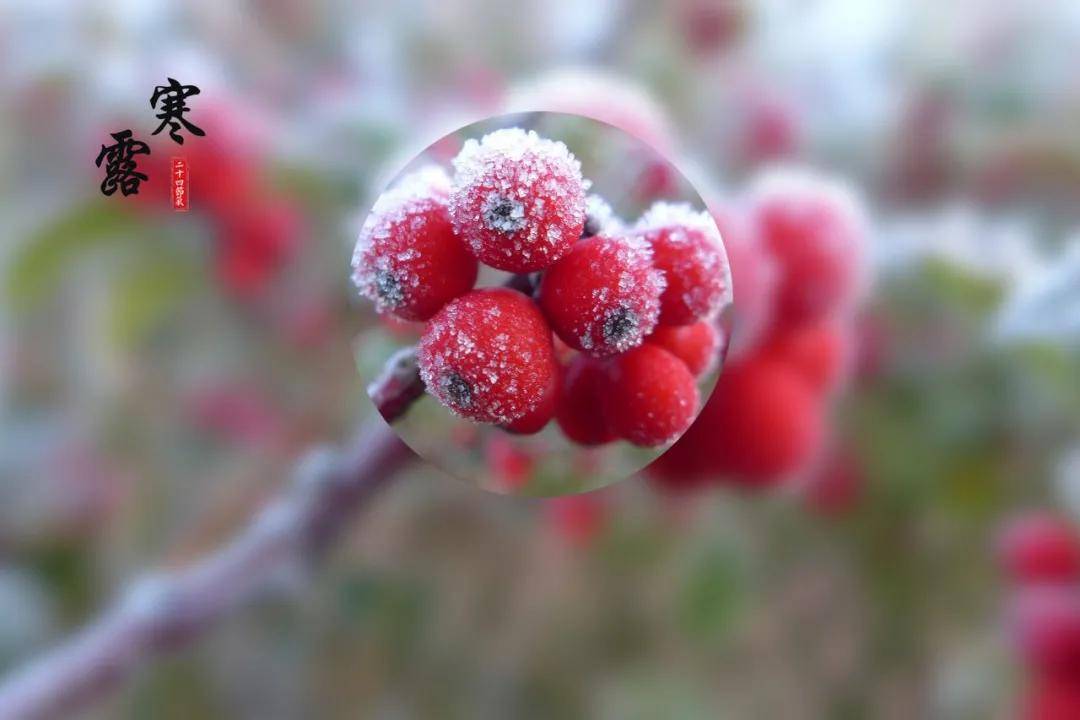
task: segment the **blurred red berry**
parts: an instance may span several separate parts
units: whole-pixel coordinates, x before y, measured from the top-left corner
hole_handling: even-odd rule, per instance
[[[707,212],[695,212],[689,205],[658,202],[647,211],[635,227],[650,244],[653,251],[653,265],[664,273],[666,285],[661,296],[661,308],[659,323],[665,325],[685,325],[713,317],[723,306],[730,288],[726,258],[717,226]]]
[[[390,312],[406,320],[427,320],[450,300],[470,290],[475,283],[478,269],[477,261],[453,231],[447,204],[449,180],[440,168],[431,166],[406,176],[399,184],[379,197],[362,227],[352,260],[354,281],[360,292],[374,302],[379,312]]]
[[[662,274],[652,267],[653,255],[647,243],[639,238],[598,235],[578,241],[571,252],[545,272],[538,290],[537,299],[556,333],[569,346],[598,357],[611,356],[637,346],[655,326],[660,309],[660,297],[664,286]]]
[[[833,450],[825,458],[821,464],[810,472],[800,489],[803,500],[809,509],[823,516],[834,517],[848,513],[860,499],[865,483],[865,477],[858,460],[851,452],[842,450]]]
[[[1036,676],[1033,680],[1024,702],[1021,716],[1022,720],[1075,720],[1080,717],[1080,682],[1072,678],[1040,677]]]
[[[778,320],[790,326],[823,319],[841,310],[853,300],[858,288],[863,237],[854,202],[845,191],[825,180],[778,174],[764,179],[754,201],[753,218],[764,245],[777,261],[779,270],[776,311]]]
[[[568,542],[577,547],[588,547],[603,529],[607,518],[607,508],[598,492],[553,498],[544,502],[548,520],[555,531]]]
[[[532,412],[544,399],[557,369],[549,327],[534,303],[522,293],[504,288],[489,288],[472,291],[448,303],[429,323],[419,344],[418,359],[421,374],[428,391],[456,414],[479,422],[508,424]]]
[[[535,132],[511,128],[491,132],[479,141],[469,139],[454,161],[455,175],[450,198],[450,213],[455,231],[480,261],[498,269],[520,273],[542,270],[566,254],[580,237],[585,223],[585,187],[578,162],[563,143],[540,138]]]
[[[1000,565],[1013,581],[1024,584],[1050,582],[1070,583],[1080,580],[1080,536],[1073,525],[1064,519],[1047,512],[1033,512],[1014,518],[1006,524],[998,539],[997,553]]]
[[[688,482],[706,476],[723,476],[738,484],[753,486],[770,485],[805,466],[817,450],[823,435],[822,404],[791,369],[775,362],[756,357],[726,364],[712,393],[695,422],[679,441],[660,458],[654,475],[670,477],[681,472],[687,474]]]
[[[638,446],[653,447],[671,442],[685,431],[693,421],[699,405],[699,395],[694,377],[680,359],[660,347],[646,344],[610,359],[608,369],[608,382],[604,393],[603,404],[607,424],[616,435]]]
[[[500,490],[511,492],[520,490],[528,484],[536,464],[536,458],[527,450],[518,443],[507,437],[496,434],[488,440],[485,451],[488,470]]]
[[[251,298],[264,292],[269,283],[275,279],[290,259],[301,241],[302,223],[298,211],[285,200],[276,199],[262,201],[232,208],[229,213],[221,218],[218,230],[217,273],[227,290],[243,298]]]
[[[721,344],[719,330],[709,321],[702,321],[692,325],[678,326],[659,326],[646,338],[646,342],[663,348],[682,360],[693,375],[699,377],[711,371],[719,360]]]
[[[564,434],[571,440],[581,445],[599,445],[612,441],[617,438],[607,425],[603,413],[602,404],[607,381],[606,367],[602,361],[585,355],[579,355],[572,359],[564,371],[560,386],[556,411],[556,420]]]
[[[679,183],[679,177],[674,167],[664,159],[655,155],[649,150],[650,159],[645,161],[642,168],[633,185],[633,195],[640,203],[647,203],[659,198],[670,197],[678,191]]]
[[[792,105],[777,97],[757,96],[747,102],[747,111],[743,118],[738,146],[744,162],[754,164],[770,162],[794,155],[799,148],[801,132],[799,118],[795,109]]]
[[[1013,599],[1010,609],[1010,623],[1019,654],[1030,670],[1044,677],[1065,678],[1080,684],[1080,591],[1073,587],[1043,585],[1021,589]]]
[[[731,273],[733,298],[734,326],[730,340],[733,356],[737,357],[754,348],[769,328],[772,317],[777,271],[774,261],[764,251],[758,241],[752,225],[742,211],[729,204],[714,204],[711,211],[720,232]]]
[[[729,46],[738,38],[746,23],[747,6],[743,3],[732,0],[681,0],[678,4],[678,20],[679,26],[690,48],[700,55],[706,55],[721,51]]]
[[[848,366],[851,352],[848,328],[837,322],[820,322],[812,324],[780,329],[767,341],[762,351],[764,355],[788,365],[795,370],[815,393],[826,393],[835,389],[840,383]]]

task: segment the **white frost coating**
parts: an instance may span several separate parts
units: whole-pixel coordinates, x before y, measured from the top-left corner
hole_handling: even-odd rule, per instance
[[[716,278],[714,283],[694,283],[684,287],[679,299],[694,315],[703,319],[710,318],[732,299],[732,286],[728,264],[721,236],[714,220],[708,211],[696,211],[687,203],[671,203],[660,201],[651,206],[636,223],[634,230],[654,242],[661,237],[668,247],[685,248],[668,270],[674,274],[668,284],[673,288],[686,284],[673,279],[681,277],[693,278],[699,271]]]
[[[404,303],[409,290],[419,286],[417,270],[422,269],[423,261],[418,251],[394,241],[393,232],[407,224],[407,230],[413,235],[423,232],[440,206],[445,206],[451,185],[450,178],[442,168],[431,164],[405,176],[396,185],[379,196],[363,224],[352,257],[352,280],[363,295],[373,301],[380,312],[396,309]]]
[[[776,198],[807,201],[802,207],[810,210],[824,203],[839,213],[857,233],[858,237],[865,237],[868,223],[863,204],[858,194],[850,184],[839,179],[803,168],[779,166],[761,173],[752,183],[749,194],[751,204],[755,205]],[[792,210],[798,212],[801,203],[793,203]]]
[[[497,303],[504,302],[497,294],[479,291],[450,302],[429,323],[418,350],[418,361],[421,377],[428,391],[456,415],[480,422],[503,424],[519,419],[539,406],[547,386],[547,380],[529,360],[546,356],[551,360],[550,337],[528,323],[539,322],[539,315],[534,321],[516,312],[504,313]]]
[[[687,203],[671,203],[663,201],[658,201],[651,206],[634,225],[634,231],[645,233],[673,226],[677,226],[700,231],[705,237],[716,245],[722,248],[722,242],[719,231],[711,215],[705,210],[698,211],[694,209]]]
[[[585,221],[584,191],[587,185],[581,175],[580,163],[562,142],[542,138],[533,131],[510,128],[492,132],[480,140],[468,139],[453,163],[455,174],[449,201],[450,214],[456,232],[480,259],[503,270],[541,269],[566,253],[575,238],[566,237],[568,231],[579,232]]]
[[[598,244],[598,251],[589,265],[589,274],[601,282],[584,297],[572,303],[584,311],[574,322],[572,334],[578,338],[582,348],[597,356],[608,356],[624,352],[641,344],[644,338],[655,328],[660,312],[660,297],[666,285],[664,273],[652,267],[653,253],[651,246],[645,239],[635,236],[610,236],[602,235],[590,241]]]
[[[585,231],[586,235],[615,234],[625,230],[625,225],[621,219],[617,217],[609,203],[597,194],[593,193],[586,196],[586,227]]]

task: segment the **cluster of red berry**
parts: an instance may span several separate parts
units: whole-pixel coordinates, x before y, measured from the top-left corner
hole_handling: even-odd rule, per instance
[[[729,296],[730,280],[718,230],[709,215],[684,206],[657,202],[632,228],[621,225],[601,198],[586,195],[590,184],[582,176],[579,163],[565,145],[513,127],[467,141],[453,161],[454,177],[433,166],[408,175],[377,200],[361,231],[353,258],[354,282],[379,310],[404,319],[427,322],[417,350],[420,373],[428,392],[457,415],[518,433],[537,433],[554,417],[568,439],[591,446],[620,438],[641,446],[660,446],[676,438],[689,427],[700,405],[696,377],[709,369],[719,345],[712,321]],[[480,263],[518,275],[510,287],[474,289]]]
[[[849,193],[826,179],[787,171],[770,174],[757,183],[746,202],[714,209],[714,217],[724,237],[734,282],[735,320],[731,353],[716,387],[691,429],[648,470],[662,488],[681,489],[718,481],[749,487],[767,487],[798,474],[820,460],[825,439],[824,414],[846,372],[854,331],[849,312],[859,291],[864,230],[860,212]],[[824,488],[829,506],[838,503],[836,488]]]
[[[1029,687],[1020,716],[1032,720],[1062,720],[1080,717],[1080,535],[1068,521],[1053,514],[1037,512],[1017,517],[1004,528],[998,543],[998,561],[1012,585],[1009,618],[1014,644],[1029,674]]]

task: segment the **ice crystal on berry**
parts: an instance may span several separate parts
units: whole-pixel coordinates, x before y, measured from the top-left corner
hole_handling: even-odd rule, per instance
[[[362,294],[372,300],[380,312],[390,311],[407,320],[426,320],[447,301],[471,288],[475,281],[477,269],[475,260],[454,234],[447,207],[450,182],[445,172],[433,165],[405,176],[400,183],[380,196],[362,226],[352,259],[354,282]]]
[[[586,222],[582,232],[582,237],[589,237],[601,234],[616,234],[625,229],[622,222],[615,214],[610,204],[598,195],[591,194],[586,197]]]
[[[543,269],[565,254],[580,235],[585,222],[585,191],[588,185],[581,175],[580,164],[563,143],[542,138],[533,131],[510,128],[491,132],[480,140],[468,139],[454,161],[455,175],[449,201],[450,213],[455,230],[478,259],[495,268],[516,272],[529,272]]]
[[[731,301],[731,281],[721,238],[715,222],[706,211],[696,211],[686,203],[657,202],[647,211],[635,226],[635,230],[652,245],[655,266],[664,271],[667,281],[667,288],[662,299],[660,324],[673,325],[689,324],[712,316],[722,307]]]

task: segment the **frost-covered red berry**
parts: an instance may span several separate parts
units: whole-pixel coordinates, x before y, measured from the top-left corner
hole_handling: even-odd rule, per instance
[[[640,234],[652,245],[654,266],[663,271],[667,284],[661,299],[660,325],[685,325],[712,317],[730,298],[731,282],[721,239],[715,223],[709,213],[694,211],[689,205],[658,202],[647,211],[635,226],[635,232]]]
[[[544,273],[538,291],[538,301],[555,331],[564,342],[574,348],[598,357],[611,356],[637,346],[655,327],[660,310],[660,296],[664,286],[663,275],[652,266],[652,253],[647,243],[640,238],[599,235],[579,241],[570,253]]]
[[[504,288],[487,288],[470,292],[448,303],[430,322],[419,344],[418,359],[422,379],[428,391],[456,414],[475,421],[505,425],[521,418],[536,409],[543,400],[557,370],[550,330],[535,304],[520,292]]]
[[[759,180],[752,201],[752,217],[762,242],[777,261],[779,272],[775,313],[779,322],[791,325],[815,321],[840,311],[853,300],[858,290],[864,229],[856,201],[846,189],[829,180],[792,172],[778,172]]]
[[[1080,579],[1080,533],[1067,521],[1050,513],[1034,512],[1015,517],[1003,529],[998,539],[997,552],[999,563],[1012,580],[1023,583],[1074,582]]]
[[[556,407],[556,420],[562,431],[570,440],[583,445],[599,445],[616,440],[615,434],[609,429],[603,414],[602,404],[607,382],[607,372],[603,361],[584,355],[578,355],[565,368],[560,385]]]
[[[580,164],[563,143],[541,138],[533,131],[511,128],[491,132],[479,141],[469,139],[453,162],[455,174],[450,196],[450,213],[455,231],[480,261],[497,269],[520,273],[544,269],[566,254],[581,235],[585,222],[585,192],[587,184],[582,178]]]
[[[529,435],[537,433],[543,429],[554,416],[559,388],[560,372],[556,371],[553,375],[547,389],[544,393],[542,398],[535,408],[519,418],[501,427],[512,434]],[[556,350],[556,359],[558,354]]]
[[[654,447],[673,441],[690,427],[698,408],[699,396],[694,377],[681,360],[658,346],[646,344],[609,360],[607,388],[604,393],[604,413],[608,426],[620,437],[638,446]]]
[[[702,321],[692,325],[678,326],[659,326],[646,338],[646,342],[664,348],[683,361],[695,377],[700,377],[714,368],[719,358],[720,350],[720,335],[715,326],[709,321]]]
[[[477,261],[453,232],[448,207],[449,180],[441,169],[432,166],[406,176],[399,184],[379,197],[362,227],[352,260],[353,279],[362,294],[373,301],[380,312],[388,312],[407,320],[427,320],[449,301],[471,289],[477,277]]]

